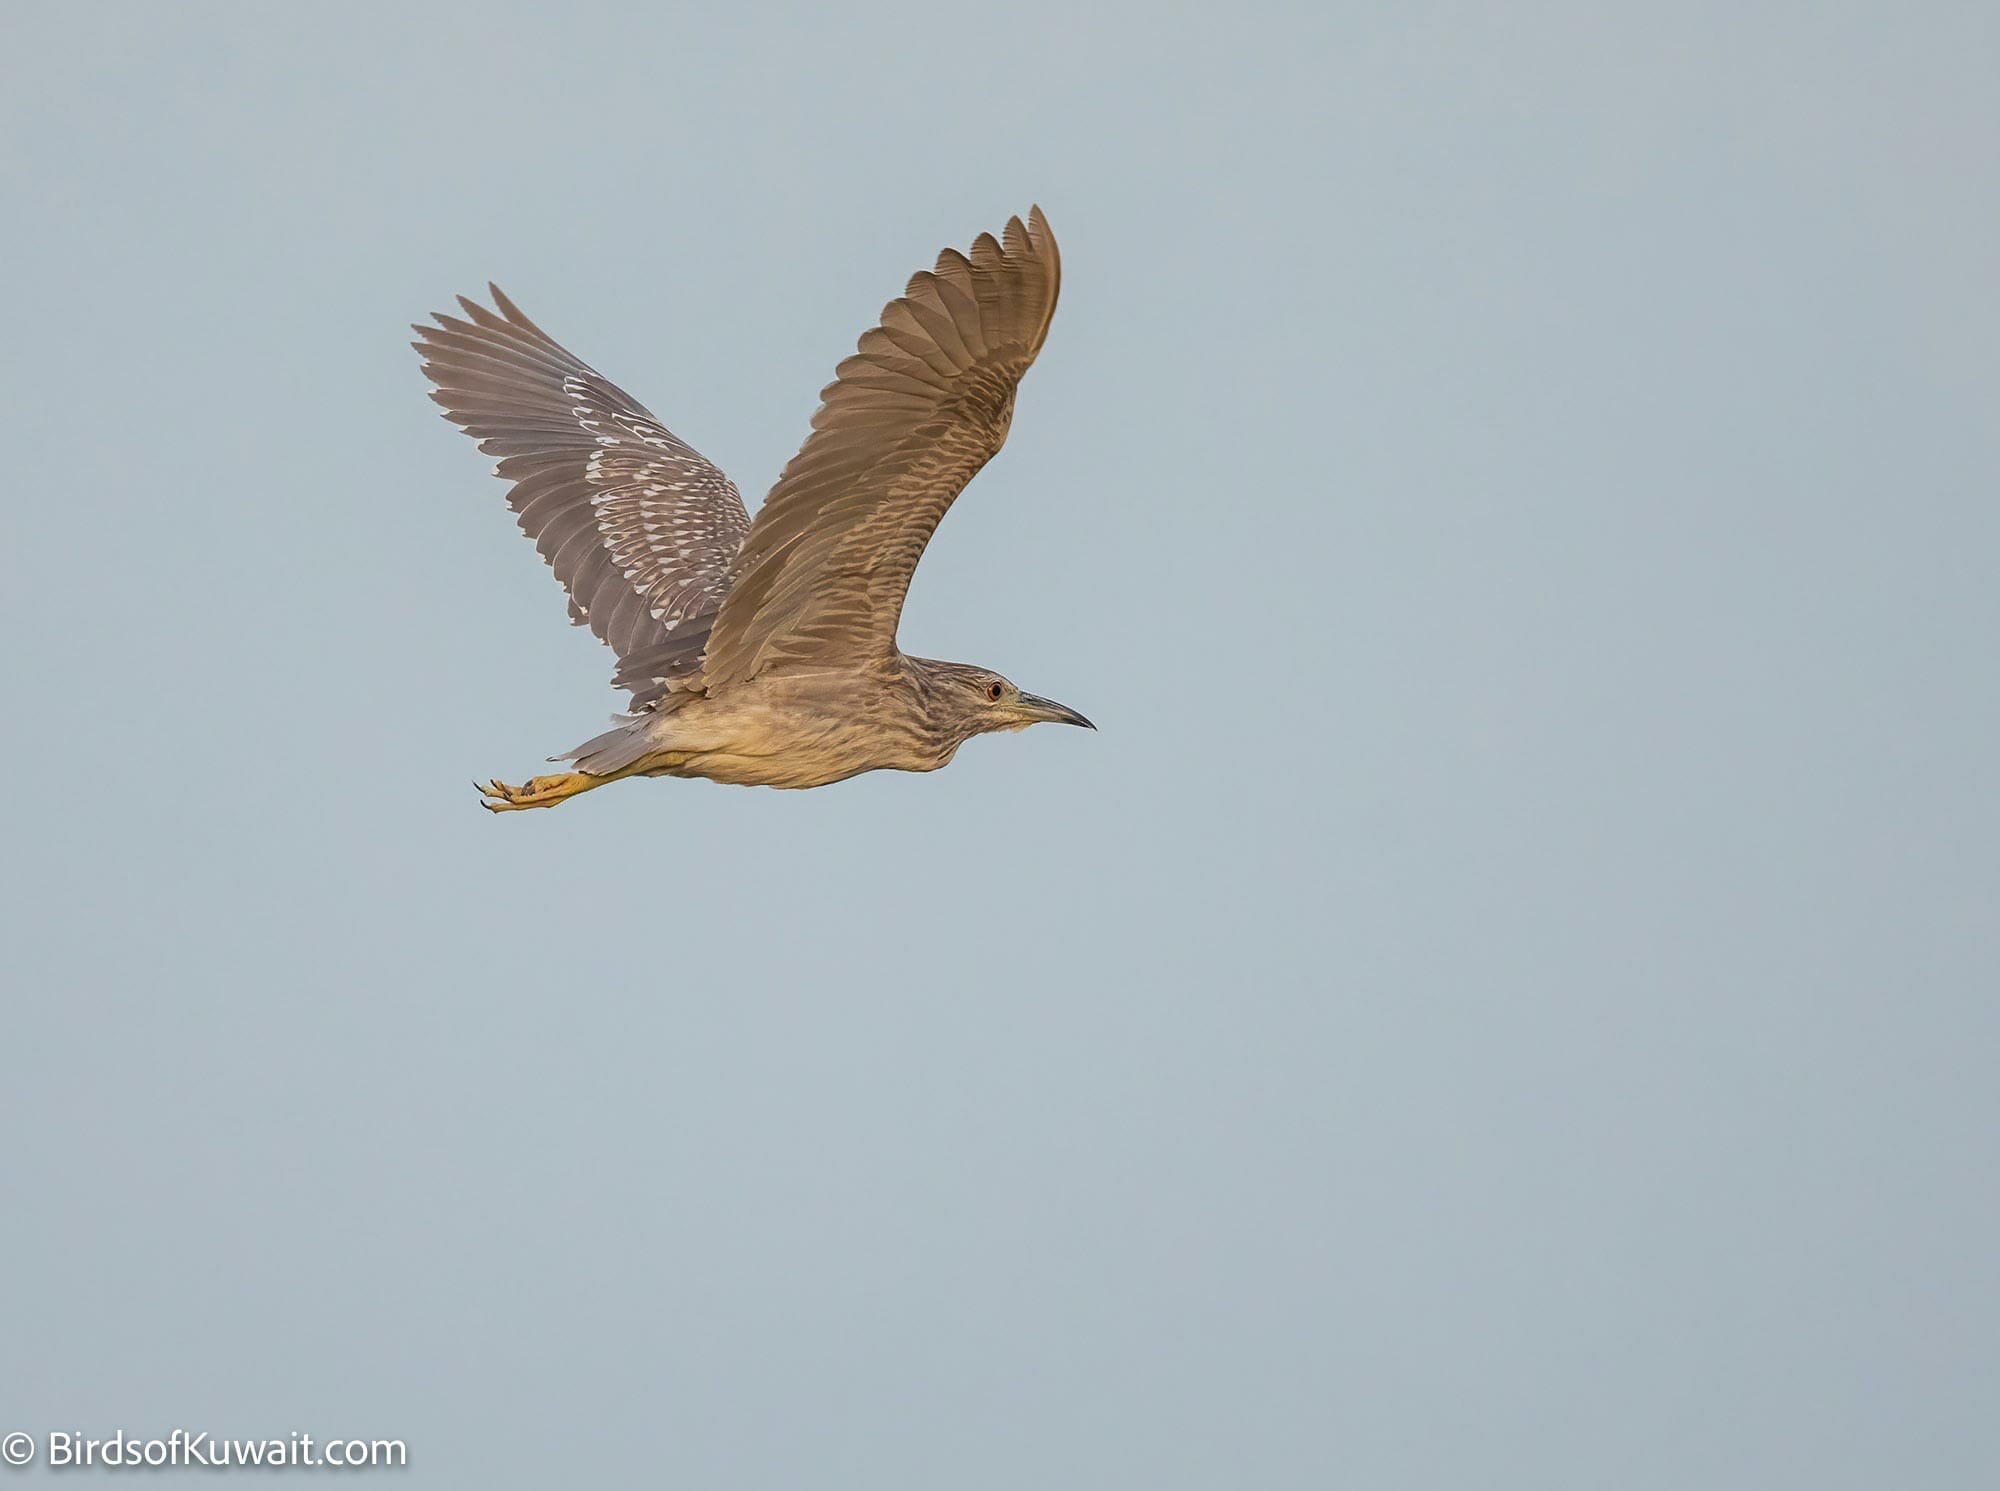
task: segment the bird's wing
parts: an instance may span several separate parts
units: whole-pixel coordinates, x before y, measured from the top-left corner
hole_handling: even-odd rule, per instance
[[[569,594],[571,621],[589,626],[622,660],[616,681],[643,707],[664,691],[665,677],[694,668],[750,521],[736,488],[715,466],[659,424],[647,410],[544,333],[494,286],[488,286],[499,313],[460,296],[466,319],[437,313],[414,344],[445,414],[498,459],[494,473],[510,481],[509,506]]]
[[[711,689],[780,665],[809,666],[889,655],[907,587],[923,549],[955,496],[1004,443],[1018,383],[1044,341],[1056,305],[1060,278],[1057,245],[1038,207],[1026,224],[1012,218],[999,241],[982,233],[967,256],[945,250],[932,270],[917,273],[825,389],[806,442],[784,471],[757,516],[710,634],[701,682]]]

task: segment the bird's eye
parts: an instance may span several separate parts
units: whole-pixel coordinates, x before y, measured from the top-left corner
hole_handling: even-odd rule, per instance
[[[1003,686],[995,681],[986,688],[986,696],[990,701],[997,702],[1003,697]]]

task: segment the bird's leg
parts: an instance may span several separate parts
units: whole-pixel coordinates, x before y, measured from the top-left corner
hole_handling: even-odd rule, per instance
[[[519,787],[511,786],[495,780],[477,786],[483,797],[482,806],[493,812],[552,806],[570,797],[616,780],[625,773],[601,776],[583,772],[566,772],[535,777]]]
[[[482,795],[482,806],[494,812],[553,806],[568,798],[627,777],[665,774],[688,759],[686,753],[668,752],[650,755],[615,771],[604,774],[575,771],[536,776],[517,788],[496,780],[474,784]]]

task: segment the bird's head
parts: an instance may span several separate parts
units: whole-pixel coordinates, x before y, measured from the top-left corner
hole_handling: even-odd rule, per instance
[[[929,708],[935,722],[943,726],[956,744],[982,733],[1018,730],[1037,723],[1062,723],[1095,730],[1093,724],[1080,713],[1051,699],[1025,692],[1005,677],[989,669],[969,665],[921,660],[927,689]]]

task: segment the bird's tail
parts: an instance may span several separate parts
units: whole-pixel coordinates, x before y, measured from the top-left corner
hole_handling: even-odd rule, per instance
[[[658,718],[649,712],[635,715],[618,717],[613,729],[594,737],[568,752],[547,758],[551,761],[571,761],[582,771],[597,776],[607,776],[628,768],[660,747],[650,737],[649,726]]]

